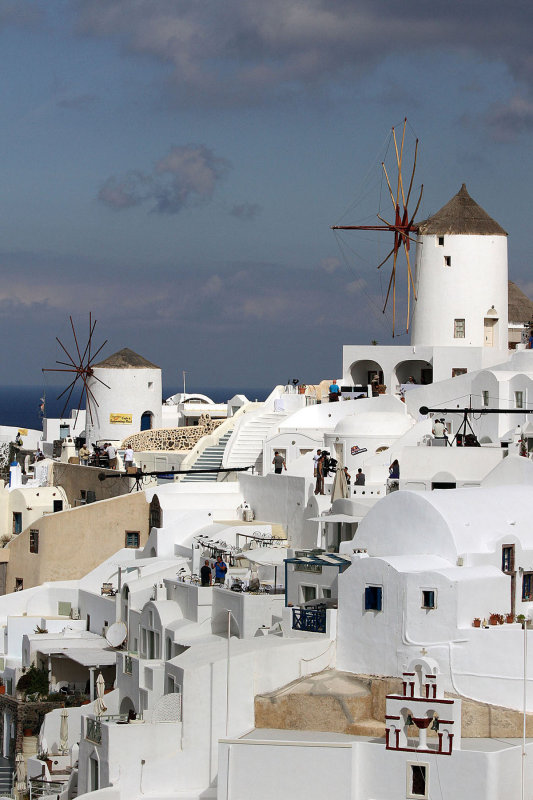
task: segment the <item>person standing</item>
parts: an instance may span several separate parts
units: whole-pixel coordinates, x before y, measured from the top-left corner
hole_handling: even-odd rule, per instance
[[[445,427],[441,419],[436,419],[434,423],[432,432],[435,438],[444,438]]]
[[[225,583],[227,571],[227,564],[223,560],[221,555],[218,555],[215,566],[215,583],[222,585]]]
[[[340,388],[337,384],[337,380],[333,380],[329,387],[329,402],[336,402],[339,400],[340,392]]]
[[[362,470],[362,468],[358,468],[358,471],[355,480],[355,485],[363,486],[365,485],[366,477]]]
[[[202,586],[211,586],[212,582],[212,571],[208,560],[205,560],[204,565],[202,566],[200,571],[201,583]]]
[[[79,449],[78,453],[81,465],[87,466],[90,452],[85,443],[83,443]]]
[[[107,443],[106,452],[108,456],[109,460],[109,468],[115,470],[117,465],[116,449],[111,443]]]
[[[279,452],[280,451],[275,451],[274,457],[272,463],[274,466],[274,470],[275,474],[282,474],[282,469],[286,469],[285,459],[283,457]]]
[[[315,495],[325,495],[324,488],[324,455],[323,453],[317,463],[316,476]]]
[[[129,446],[125,449],[124,456],[124,466],[126,470],[133,466],[134,455],[131,446]]]
[[[321,449],[317,449],[317,453],[313,456],[314,468],[314,476],[316,479],[317,475],[317,464],[322,452]]]
[[[391,464],[389,468],[389,477],[392,479],[399,479],[400,475],[400,470],[399,463],[397,459],[395,459]]]

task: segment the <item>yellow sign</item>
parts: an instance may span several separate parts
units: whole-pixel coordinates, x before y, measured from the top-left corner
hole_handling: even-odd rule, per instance
[[[22,435],[28,435],[28,429],[24,428],[19,428],[18,431],[19,434]]]
[[[116,414],[110,413],[110,424],[132,424],[132,414],[122,413],[114,413]]]

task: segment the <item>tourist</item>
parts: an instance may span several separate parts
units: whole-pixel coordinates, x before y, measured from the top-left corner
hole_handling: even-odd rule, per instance
[[[286,466],[284,457],[278,452],[280,451],[275,451],[274,457],[272,463],[274,466],[274,470],[275,474],[282,474],[282,468],[286,470]]]
[[[81,466],[82,465],[87,466],[90,452],[85,443],[83,443],[79,449],[78,453]]]
[[[440,439],[445,438],[445,427],[442,419],[436,419],[433,426],[432,432],[434,437]]]
[[[227,565],[223,560],[221,555],[218,555],[215,565],[215,583],[218,584],[223,585],[225,582],[227,571]]]
[[[355,480],[355,485],[361,486],[365,486],[366,477],[362,470],[362,468],[358,468],[358,471]]]
[[[204,565],[202,566],[200,571],[201,583],[202,586],[210,586],[212,583],[212,571],[208,560],[205,560]]]
[[[107,443],[105,450],[108,456],[109,460],[109,468],[115,470],[117,465],[117,460],[116,449],[111,443]]]
[[[344,469],[347,485],[350,486],[351,480],[351,476],[348,471],[348,469],[345,465]]]
[[[324,463],[325,457],[323,452],[317,463],[316,476],[315,495],[324,495]]]
[[[340,394],[340,389],[338,385],[336,380],[333,380],[329,388],[329,402],[338,402]]]
[[[15,438],[15,443],[18,447],[22,447],[23,443],[23,441],[19,430]]]
[[[316,479],[317,473],[317,464],[320,458],[322,452],[321,449],[317,449],[317,453],[313,456],[314,468],[314,476]]]
[[[124,466],[126,470],[133,466],[133,462],[134,458],[133,450],[131,446],[129,446],[125,449],[124,456]]]
[[[395,459],[392,463],[389,468],[389,477],[392,479],[399,479],[400,475],[400,470],[399,463],[397,459]]]

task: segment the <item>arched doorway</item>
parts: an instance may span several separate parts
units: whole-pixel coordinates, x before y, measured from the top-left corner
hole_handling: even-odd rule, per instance
[[[126,695],[121,701],[119,709],[119,714],[128,716],[129,711],[135,711],[135,707],[132,700]]]
[[[353,363],[350,369],[351,378],[354,386],[366,386],[371,383],[373,378],[377,375],[379,384],[384,383],[382,366],[378,362],[371,360],[362,360]]]
[[[140,430],[143,431],[152,429],[153,425],[153,413],[150,411],[146,411],[142,413],[141,419]]]
[[[414,378],[415,383],[419,385],[427,385],[433,383],[433,372],[432,365],[428,362],[424,360],[407,360],[397,364],[395,370],[396,380],[399,385],[411,383],[410,378]]]

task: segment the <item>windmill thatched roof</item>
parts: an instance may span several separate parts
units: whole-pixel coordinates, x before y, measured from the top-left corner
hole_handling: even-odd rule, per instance
[[[124,348],[98,363],[93,365],[93,367],[104,368],[129,369],[137,369],[141,368],[154,369],[160,369],[158,366],[150,362],[135,352],[128,348]]]
[[[496,235],[507,236],[506,231],[493,219],[472,199],[467,190],[464,183],[459,192],[442,208],[433,216],[418,225],[419,234],[424,235]]]
[[[533,320],[533,301],[529,299],[521,289],[514,283],[514,282],[508,281],[508,318],[510,322],[526,324]]]

